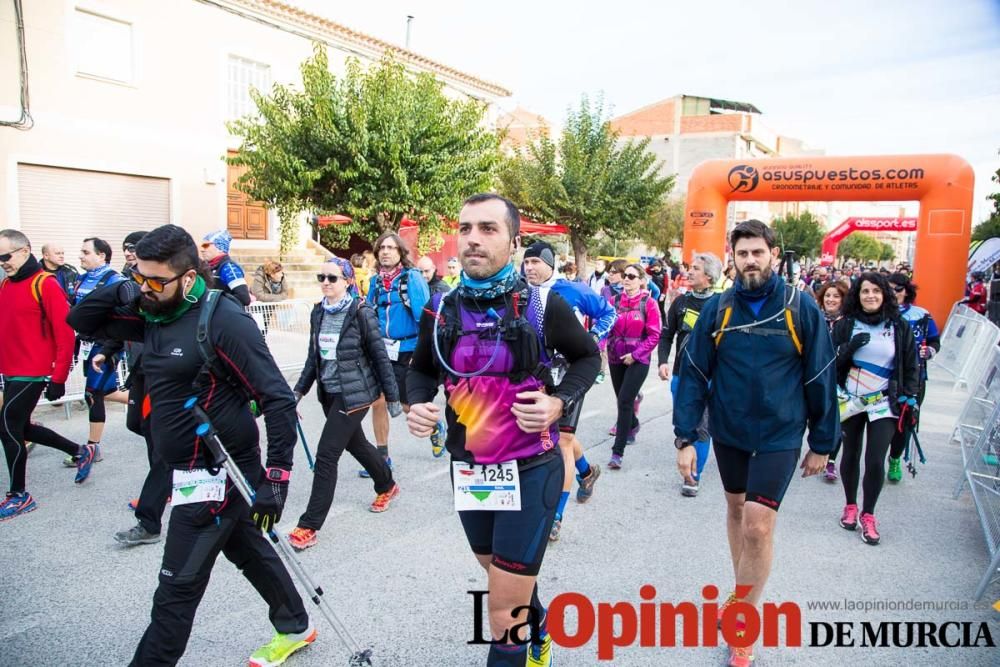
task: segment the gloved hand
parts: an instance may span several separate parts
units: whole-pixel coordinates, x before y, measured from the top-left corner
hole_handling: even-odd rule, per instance
[[[258,528],[266,532],[272,529],[280,520],[287,495],[288,487],[288,481],[276,481],[265,478],[257,489],[255,500],[250,510],[251,519]]]
[[[46,387],[44,393],[45,399],[51,402],[62,398],[65,394],[65,383],[59,383],[49,382]]]
[[[401,403],[398,400],[393,402],[387,402],[387,408],[390,416],[394,418],[399,416],[403,412]]]
[[[852,354],[870,342],[870,333],[859,333],[852,337],[848,344],[848,348]]]

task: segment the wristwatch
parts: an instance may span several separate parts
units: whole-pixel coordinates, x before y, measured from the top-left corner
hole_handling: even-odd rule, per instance
[[[674,445],[677,450],[681,450],[687,447],[692,445],[691,441],[685,438],[677,437],[674,442]]]
[[[290,479],[290,472],[279,468],[266,468],[266,476],[269,481],[287,483]]]

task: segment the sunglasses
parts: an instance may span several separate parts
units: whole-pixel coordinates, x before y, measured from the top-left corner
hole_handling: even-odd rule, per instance
[[[624,279],[637,280],[641,277],[640,276],[636,274],[632,273],[626,273],[622,274]]]
[[[132,244],[130,243],[128,244],[124,244],[123,247],[123,251],[126,252],[134,252],[136,248],[136,244]]]
[[[153,277],[148,277],[133,269],[131,276],[133,280],[140,286],[147,285],[152,292],[163,293],[165,286],[177,280],[185,274],[183,273],[168,279]]]
[[[344,278],[334,274],[325,274],[321,273],[316,275],[317,282],[321,283],[328,282],[333,284]]]
[[[895,292],[900,293],[905,291],[905,287],[901,286],[894,286],[893,289]]]
[[[12,258],[13,254],[23,249],[23,248],[17,248],[13,249],[8,253],[0,255],[0,262],[8,262]]]

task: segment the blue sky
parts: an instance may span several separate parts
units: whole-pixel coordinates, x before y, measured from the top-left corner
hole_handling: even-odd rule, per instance
[[[763,111],[766,124],[780,133],[797,137],[831,155],[948,152],[965,157],[977,170],[976,222],[987,214],[986,194],[999,188],[988,180],[1000,163],[1000,0],[795,2],[717,0],[712,2],[554,2],[513,0],[503,3],[462,2],[457,0],[381,0],[345,4],[325,0],[292,0],[295,4],[391,42],[403,44],[407,14],[415,15],[410,48],[452,66],[503,85],[514,92],[508,106],[518,104],[558,122],[583,93],[601,96],[617,115],[676,94],[692,94],[751,102]]]

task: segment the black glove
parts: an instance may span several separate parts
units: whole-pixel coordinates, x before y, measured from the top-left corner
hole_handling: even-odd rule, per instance
[[[44,392],[45,399],[51,402],[62,398],[65,394],[65,383],[59,383],[49,382]]]
[[[848,344],[848,349],[852,354],[870,342],[870,333],[859,333],[852,337]]]
[[[251,519],[258,528],[265,532],[270,531],[280,519],[285,501],[287,497],[288,481],[276,481],[265,478],[257,490],[255,500],[250,510]]]

